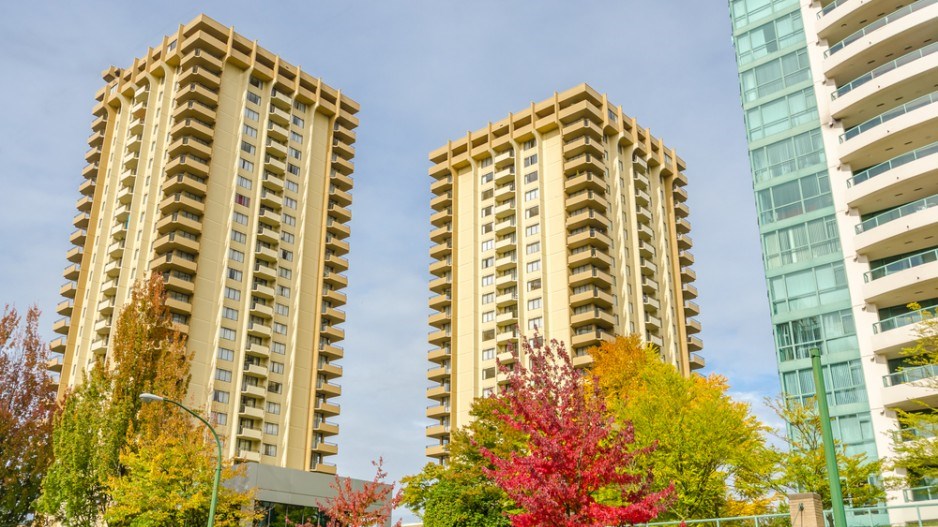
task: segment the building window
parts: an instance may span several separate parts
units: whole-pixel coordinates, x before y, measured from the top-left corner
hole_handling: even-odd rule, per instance
[[[215,379],[219,381],[226,382],[231,382],[232,378],[232,372],[229,370],[218,368],[216,370]]]
[[[495,315],[494,311],[487,311],[482,314],[482,321],[483,323],[487,322],[491,322],[495,320]]]
[[[287,316],[289,316],[289,307],[286,305],[280,303],[276,303],[275,310],[278,315]]]
[[[289,151],[290,158],[291,157],[295,159],[301,159],[301,152],[293,147],[289,147],[288,151]]]
[[[494,175],[492,171],[481,176],[481,184],[484,185],[493,181]]]
[[[227,424],[227,414],[213,411],[210,415],[212,422],[220,426],[223,426]]]
[[[484,191],[483,191],[480,199],[483,201],[487,200],[492,198],[494,194],[494,190],[492,189],[488,189]]]
[[[493,360],[495,357],[495,349],[493,348],[486,348],[488,349],[483,349],[482,354],[482,360]]]
[[[541,279],[538,278],[527,282],[527,291],[533,291],[540,290],[541,288]]]
[[[229,279],[237,281],[241,281],[243,277],[243,272],[232,268],[227,268],[227,275]]]
[[[286,243],[290,243],[290,244],[294,243],[295,238],[294,235],[288,232],[282,232],[281,236],[281,240]]]
[[[241,146],[241,150],[247,153],[252,155],[256,153],[256,147],[252,144],[246,141],[242,141]]]
[[[239,175],[237,178],[237,185],[246,189],[250,189],[252,188],[252,184],[251,180],[243,176]]]
[[[481,245],[481,251],[483,252],[488,251],[494,249],[494,240],[489,240],[483,241]]]
[[[284,371],[284,364],[280,362],[272,361],[271,362],[271,372],[277,374],[282,374]]]
[[[536,317],[528,320],[527,326],[529,331],[539,330],[543,330],[543,317]]]
[[[234,261],[239,262],[244,262],[244,252],[231,248],[229,251],[229,258]]]
[[[249,161],[242,158],[239,158],[239,167],[244,170],[248,172],[253,172],[254,168],[254,163]]]
[[[481,210],[481,217],[486,217],[491,215],[493,211],[493,207],[491,206],[486,206],[488,207],[483,207]]]
[[[293,115],[292,118],[292,123],[297,126],[301,128],[304,127],[305,123],[303,119],[299,116]]]
[[[539,194],[539,189],[536,188],[525,192],[524,196],[524,200],[527,201],[533,200],[538,198]]]
[[[284,297],[285,298],[289,298],[290,296],[290,288],[285,286],[279,285],[277,287],[277,294]]]
[[[248,101],[256,105],[259,105],[261,101],[261,96],[251,91],[247,91],[246,98]]]
[[[285,225],[291,226],[295,226],[296,224],[296,220],[294,216],[287,214],[283,214],[283,216],[282,220]]]
[[[293,252],[285,249],[281,249],[281,258],[282,258],[287,261],[292,261],[293,259]]]
[[[218,403],[227,404],[230,399],[230,395],[228,391],[215,390],[213,394],[213,401]]]
[[[256,121],[260,120],[259,119],[259,113],[255,111],[248,108],[245,108],[244,113],[245,118],[249,120]]]
[[[531,236],[535,235],[539,233],[539,224],[534,224],[527,227],[526,227],[525,231],[525,235],[527,236]]]
[[[243,126],[243,131],[244,135],[252,138],[256,138],[258,133],[257,129],[249,125],[245,124]]]
[[[251,76],[249,80],[250,85],[260,89],[262,89],[264,85],[263,81],[253,76]]]
[[[534,171],[524,175],[524,182],[527,183],[532,183],[538,180],[538,171]]]
[[[534,260],[534,261],[527,263],[526,268],[527,272],[532,272],[539,271],[540,269],[540,260]]]
[[[489,257],[481,260],[481,265],[482,269],[485,269],[493,266],[495,261],[494,257]]]
[[[537,154],[532,155],[524,158],[524,167],[526,168],[536,164],[537,162]]]
[[[490,303],[494,302],[495,294],[493,293],[487,293],[482,295],[481,301],[482,305],[490,304]]]
[[[285,335],[287,332],[287,327],[286,325],[281,323],[275,322],[273,326],[273,331],[278,334]]]
[[[236,321],[239,315],[238,310],[228,307],[223,307],[223,318]],[[226,359],[229,360],[231,359]]]
[[[284,206],[291,209],[296,209],[297,205],[297,201],[295,199],[288,197],[284,197],[283,200]]]
[[[535,147],[537,143],[536,144],[536,139],[531,139],[527,141],[525,141],[522,145],[522,150],[527,150]]]
[[[236,194],[235,199],[235,203],[238,205],[244,206],[246,207],[250,206],[250,198],[244,195],[240,194]]]
[[[242,213],[238,212],[234,212],[233,215],[233,221],[236,223],[246,225],[248,222],[248,216]]]
[[[526,254],[534,254],[539,252],[540,250],[540,242],[535,242],[526,245]]]
[[[481,225],[481,234],[484,235],[493,232],[494,228],[494,224],[493,222],[489,222]]]
[[[241,294],[239,290],[229,287],[225,287],[225,297],[232,300],[240,300]]]
[[[285,179],[285,184],[286,190],[297,193],[299,192],[299,188],[298,183],[289,179]]]
[[[530,218],[537,217],[539,214],[539,207],[536,205],[532,207],[525,210],[525,218]]]
[[[294,131],[290,131],[290,140],[297,143],[302,143],[303,141],[303,136]]]
[[[246,243],[246,235],[243,233],[236,230],[231,230],[231,240],[240,243]]]
[[[264,423],[264,434],[275,436],[279,434],[279,425],[275,423]]]
[[[540,298],[536,298],[528,301],[527,306],[528,310],[533,310],[540,309],[542,306],[542,299]]]
[[[266,407],[266,412],[272,414],[279,415],[281,411],[281,407],[280,403],[271,402],[267,402]]]
[[[278,275],[283,278],[288,280],[292,279],[292,270],[289,269],[281,266],[278,270]]]
[[[277,456],[277,446],[272,444],[265,443],[263,446],[263,454],[266,456]]]
[[[484,286],[489,286],[493,284],[494,284],[494,279],[495,279],[493,274],[487,274],[489,275],[484,275],[481,280],[481,285]]]
[[[480,167],[483,168],[490,166],[493,162],[493,159],[490,157],[489,157],[482,159],[480,162]]]
[[[236,331],[229,328],[221,327],[219,335],[221,339],[234,341],[236,338]]]
[[[217,356],[219,360],[231,361],[234,357],[234,351],[227,348],[219,347],[217,352]]]
[[[268,390],[270,393],[274,393],[278,394],[282,392],[282,384],[278,382],[269,382],[268,385]]]
[[[276,342],[272,342],[271,347],[271,351],[275,353],[283,355],[284,353],[285,355],[285,345],[284,343]]]

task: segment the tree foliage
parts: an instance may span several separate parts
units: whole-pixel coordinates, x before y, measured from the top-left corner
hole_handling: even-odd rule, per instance
[[[682,520],[768,513],[773,501],[771,478],[778,457],[765,442],[765,433],[769,430],[751,414],[748,404],[730,399],[726,379],[717,375],[684,377],[672,366],[663,362],[654,348],[642,344],[638,336],[634,335],[605,343],[591,352],[594,358],[594,372],[611,410],[620,423],[632,422],[636,446],[655,448],[636,461],[642,469],[654,473],[659,491],[673,481],[674,498],[663,518]]]
[[[39,502],[41,512],[69,527],[92,527],[103,517],[111,526],[157,527],[183,525],[206,520],[214,475],[216,446],[202,427],[173,405],[156,403],[141,407],[140,394],[149,391],[177,401],[184,400],[189,382],[190,355],[186,348],[184,337],[176,330],[166,305],[162,280],[155,274],[149,281],[135,286],[130,300],[117,319],[110,360],[97,362],[84,381],[66,400],[65,409],[55,425],[53,448],[56,459],[43,483],[43,494]],[[241,506],[251,499],[247,494],[225,491],[221,493],[219,525],[236,525],[242,516]]]
[[[402,491],[395,492],[395,485],[383,482],[388,475],[383,469],[383,458],[377,461],[372,463],[376,468],[376,473],[372,481],[363,483],[359,488],[355,488],[351,478],[342,478],[337,476],[330,486],[335,492],[335,496],[329,500],[317,502],[317,506],[327,519],[326,527],[360,527],[385,526],[390,519],[394,509],[402,502]],[[294,523],[288,520],[287,524],[299,527],[317,527],[321,522],[308,521],[302,524]],[[400,527],[402,521],[398,521],[394,527]]]
[[[518,507],[519,511],[511,515],[512,526],[531,527],[546,525],[565,527],[603,526],[642,523],[655,518],[665,507],[672,488],[654,491],[652,473],[643,467],[642,457],[648,455],[654,447],[634,448],[634,431],[630,423],[616,423],[608,414],[597,382],[586,383],[574,367],[564,345],[554,340],[544,346],[543,339],[535,338],[533,345],[524,342],[523,349],[528,365],[517,363],[510,369],[500,364],[499,369],[507,375],[507,387],[499,396],[506,410],[496,416],[511,429],[528,437],[523,449],[504,454],[485,447],[480,450],[493,467],[483,469],[483,473],[494,481]]]
[[[467,425],[452,433],[449,448],[449,460],[446,466],[433,463],[427,464],[420,473],[404,478],[403,504],[422,516],[424,527],[507,527],[511,524],[507,514],[514,509],[514,505],[501,488],[495,484],[484,474],[483,469],[493,467],[482,454],[481,448],[485,448],[504,457],[522,449],[527,436],[508,427],[496,414],[506,411],[502,399],[492,397],[475,399],[470,410],[471,421]]]
[[[52,432],[56,408],[56,390],[46,369],[48,355],[45,343],[40,339],[38,330],[39,310],[35,307],[28,309],[24,320],[15,309],[7,306],[0,317],[0,525],[19,525],[24,523],[33,511],[34,503],[40,493],[42,480],[52,460]]]
[[[902,473],[904,477],[898,484],[905,487],[921,486],[923,482],[938,480],[938,443],[933,438],[938,436],[938,408],[922,404],[920,408],[897,411],[900,427],[893,435],[893,444],[894,458],[890,460],[889,467]],[[916,342],[912,347],[902,350],[909,367],[924,367],[935,368],[938,363],[938,320],[932,312],[925,310],[923,314],[923,319],[916,327]],[[913,376],[920,379],[914,383],[933,389],[938,389],[938,381],[933,376],[934,370]],[[921,308],[918,304],[912,303],[909,308],[916,311]]]
[[[788,492],[813,492],[820,495],[825,508],[832,506],[821,428],[821,422],[814,400],[809,400],[805,405],[796,401],[775,400],[766,402],[788,425],[788,434],[778,435],[788,446],[780,452],[779,470],[774,482],[777,487]],[[869,460],[864,453],[848,455],[843,445],[837,441],[835,447],[844,500],[855,507],[873,506],[886,498],[883,488],[876,483],[882,468],[882,460]]]

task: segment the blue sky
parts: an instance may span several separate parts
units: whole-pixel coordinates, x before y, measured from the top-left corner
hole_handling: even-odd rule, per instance
[[[50,339],[63,269],[90,123],[94,92],[102,85],[100,72],[111,65],[124,66],[202,11],[342,90],[360,103],[349,278],[340,442],[339,471],[359,478],[373,475],[370,460],[383,455],[392,478],[418,471],[423,464],[427,334],[429,199],[428,152],[456,137],[585,81],[674,147],[687,162],[688,189],[707,369],[727,376],[737,397],[756,402],[779,391],[727,10],[723,2],[680,0],[637,1],[555,0],[448,2],[427,0],[310,2],[161,2],[159,10],[144,2],[16,2],[6,5],[0,23],[0,100],[5,102],[0,129],[0,182],[10,200],[0,210],[0,238],[8,249],[0,253],[0,301],[22,307],[36,302],[43,310],[43,331]]]

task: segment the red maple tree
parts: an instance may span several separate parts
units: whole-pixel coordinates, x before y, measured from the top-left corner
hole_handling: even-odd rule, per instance
[[[382,469],[383,459],[372,463],[376,468],[376,475],[372,481],[363,483],[360,488],[354,488],[351,478],[343,478],[336,476],[335,481],[329,486],[337,493],[332,500],[317,502],[317,506],[328,519],[326,527],[360,527],[383,526],[387,524],[394,509],[400,504],[402,497],[401,489],[395,492],[395,485],[383,483],[388,473]],[[321,524],[308,522],[301,524],[288,523],[297,527],[315,527]],[[394,527],[401,527],[400,519]]]
[[[637,469],[636,458],[647,453],[647,449],[630,449],[635,437],[630,423],[619,427],[608,413],[597,382],[590,382],[575,369],[564,345],[553,340],[545,346],[542,338],[536,336],[532,344],[522,343],[527,367],[520,360],[511,368],[499,363],[499,371],[507,377],[507,384],[498,396],[507,410],[497,415],[507,426],[528,436],[526,447],[522,451],[500,456],[484,447],[480,450],[493,466],[484,470],[506,493],[521,511],[511,516],[513,527],[599,527],[648,522],[656,517],[666,506],[672,491],[670,487],[660,492],[651,492],[652,474]]]

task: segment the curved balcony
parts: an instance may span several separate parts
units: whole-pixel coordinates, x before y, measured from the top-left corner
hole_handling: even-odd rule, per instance
[[[915,200],[938,193],[938,141],[912,151],[904,153],[889,160],[856,173],[847,182],[847,201],[850,207],[858,209],[862,212],[897,206],[911,199]]]
[[[934,387],[934,378],[938,376],[938,365],[925,365],[920,367],[906,368],[883,377],[884,387],[882,391],[883,405],[889,408],[897,408],[905,410],[913,410],[928,406],[933,406],[938,400],[938,391]]]
[[[905,53],[911,48],[919,47],[931,40],[938,31],[938,0],[919,0],[877,19],[833,44],[825,53],[823,67],[826,77],[840,84],[856,78],[870,70],[884,64]]]
[[[865,283],[863,287],[864,298],[867,302],[885,306],[892,305],[900,305],[922,297],[933,298],[938,297],[938,249],[931,249],[870,270],[863,275]]]
[[[926,248],[934,243],[932,237],[938,235],[938,195],[933,195],[878,214],[858,224],[855,229],[857,234],[855,241],[856,250],[872,260]]]
[[[906,151],[918,148],[932,142],[932,132],[938,128],[938,90],[889,110],[867,121],[846,130],[840,137],[840,162],[856,166],[866,166],[878,164],[894,157],[896,151]]]
[[[832,117],[841,121],[848,127],[873,117],[878,109],[914,94],[928,93],[938,80],[938,41],[921,48],[917,49],[870,71],[841,86],[831,94],[832,101],[830,107]]]
[[[925,314],[932,315],[935,311],[935,307],[929,307],[881,320],[873,325],[874,334],[871,339],[873,351],[888,358],[895,358],[900,356],[903,349],[912,346],[918,337],[918,323],[925,319]]]

